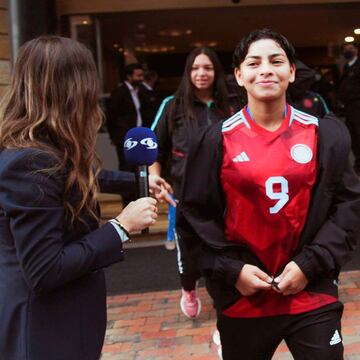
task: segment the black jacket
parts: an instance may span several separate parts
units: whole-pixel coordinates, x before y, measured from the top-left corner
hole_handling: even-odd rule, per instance
[[[225,113],[217,107],[215,103],[208,105],[196,99],[194,101],[194,109],[196,121],[190,126],[186,124],[185,114],[181,106],[176,103],[172,96],[165,99],[159,109],[152,127],[156,134],[158,142],[158,161],[163,167],[169,159],[171,161],[170,170],[170,174],[176,197],[183,177],[190,138],[197,135],[199,129],[218,123],[222,120],[227,117]]]
[[[340,84],[338,94],[340,100],[346,105],[351,102],[360,100],[360,58],[358,58],[353,65],[349,67],[345,67],[345,69],[340,80]]]
[[[65,177],[57,171],[51,174],[43,173],[42,169],[51,168],[55,163],[49,154],[32,149],[0,151],[0,359],[5,360],[98,360],[102,349],[106,326],[106,293],[105,280],[102,268],[123,259],[122,242],[115,228],[108,222],[99,228],[98,223],[84,214],[85,224],[77,220],[71,225],[64,215],[63,198]],[[127,173],[102,171],[99,176],[102,191],[111,192],[131,191],[135,186],[134,176]]]
[[[126,132],[131,128],[136,127],[137,121],[137,113],[130,91],[125,83],[120,83],[112,92],[108,102],[107,117],[107,126],[110,138],[114,144],[123,144]],[[148,111],[148,97],[140,87],[138,95],[141,106],[140,110],[142,118],[142,126],[149,127],[153,119]]]
[[[305,226],[302,232],[299,246],[293,259],[308,278],[309,282],[306,290],[337,296],[336,279],[343,264],[348,261],[357,239],[360,222],[360,183],[349,164],[350,138],[345,126],[331,114],[320,120],[318,146],[318,169],[317,180],[312,192],[310,206]],[[194,242],[201,242],[203,246],[202,268],[207,280],[208,289],[218,308],[224,308],[235,302],[242,295],[233,287],[245,262],[264,269],[263,263],[245,246],[227,241],[224,235],[224,221],[225,203],[220,178],[220,169],[222,162],[222,146],[221,123],[208,129],[205,129],[194,138],[189,153],[178,209],[178,232],[184,244],[190,248],[194,246]]]

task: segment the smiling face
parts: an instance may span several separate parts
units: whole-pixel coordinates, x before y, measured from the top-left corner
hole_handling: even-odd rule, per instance
[[[210,59],[207,55],[203,54],[199,54],[195,59],[193,63],[190,75],[191,81],[196,90],[206,90],[210,89],[213,85],[215,78],[215,73],[214,66]]]
[[[235,69],[235,76],[239,85],[244,86],[247,92],[249,102],[258,101],[264,102],[278,100],[285,100],[285,94],[289,83],[295,81],[295,66],[291,65],[283,48],[278,43],[271,39],[262,39],[254,42],[250,45],[246,57],[239,67]]]

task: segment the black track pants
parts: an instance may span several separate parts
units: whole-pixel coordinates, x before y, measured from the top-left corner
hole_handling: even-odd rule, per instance
[[[197,246],[189,247],[191,246],[186,246],[187,244],[183,242],[183,240],[177,233],[176,238],[177,257],[178,265],[178,270],[180,278],[181,286],[185,291],[191,291],[195,289],[197,282],[201,276],[200,267],[199,269],[200,255],[201,247]]]
[[[324,307],[320,309],[297,315],[287,315],[257,318],[230,318],[223,315],[218,315],[218,328],[221,337],[223,360],[270,360],[279,344],[284,339],[295,360],[343,360],[343,347],[341,331],[341,318],[343,307],[341,303],[336,303]]]

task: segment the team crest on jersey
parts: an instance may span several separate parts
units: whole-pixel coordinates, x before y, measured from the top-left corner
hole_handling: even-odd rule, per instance
[[[310,162],[311,161],[313,157],[313,153],[310,147],[304,144],[296,144],[291,148],[290,153],[293,160],[301,164],[305,164]]]

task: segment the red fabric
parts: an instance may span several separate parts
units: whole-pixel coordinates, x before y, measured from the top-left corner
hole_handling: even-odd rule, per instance
[[[295,295],[284,296],[284,295],[277,293],[273,290],[268,291],[262,291],[251,296],[242,298],[222,313],[227,316],[237,318],[235,317],[249,318],[254,317],[275,316],[287,314],[298,314],[313,310],[338,301],[335,297],[324,294],[314,293],[303,291]]]
[[[311,191],[316,179],[317,119],[288,106],[287,115],[279,129],[271,132],[255,123],[244,108],[237,121],[223,124],[223,149],[224,153],[221,177],[227,205],[225,220],[225,236],[230,241],[244,243],[252,250],[265,266],[270,276],[278,276],[286,264],[292,259],[305,223],[309,206]],[[296,313],[313,309],[331,300],[303,293],[290,298],[271,291],[241,299],[234,309],[235,316],[260,316]]]

